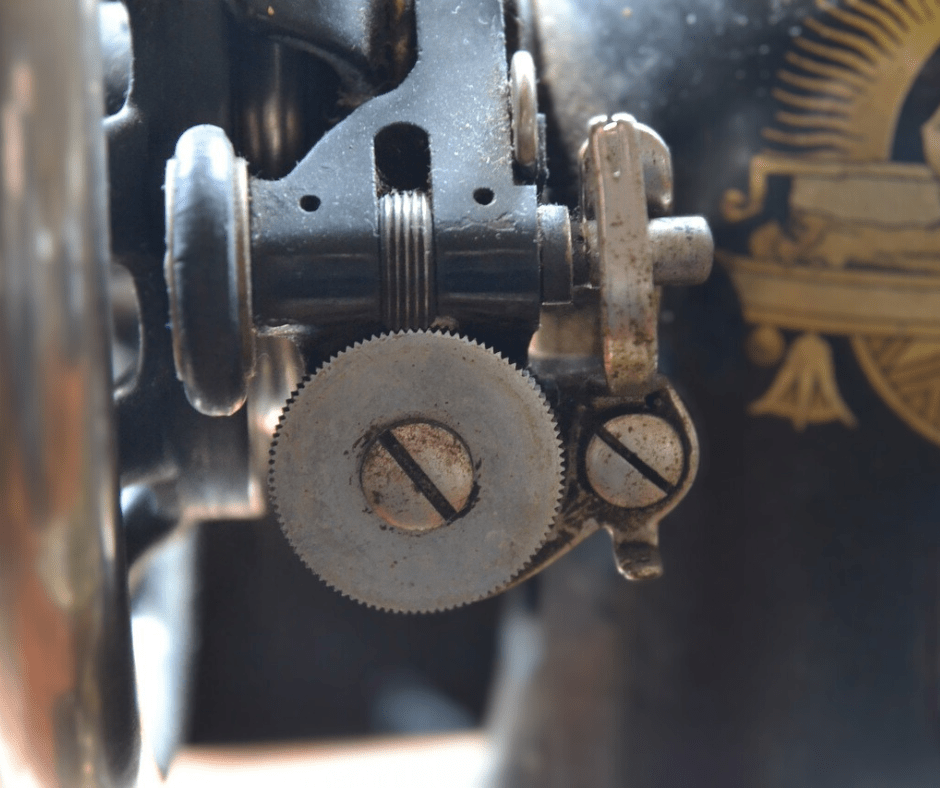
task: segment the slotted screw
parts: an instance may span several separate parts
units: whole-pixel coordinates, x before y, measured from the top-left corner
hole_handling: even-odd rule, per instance
[[[411,532],[424,532],[440,528],[463,514],[470,506],[474,485],[473,461],[465,444],[452,430],[433,422],[413,421],[393,426],[380,433],[367,448],[362,464],[360,480],[363,493],[370,509],[388,524]]]
[[[588,445],[585,460],[585,468],[590,485],[596,494],[613,505],[624,508],[640,508],[659,503],[674,492],[682,476],[685,463],[685,455],[681,438],[674,428],[662,418],[648,414],[626,414],[611,419],[598,428]]]

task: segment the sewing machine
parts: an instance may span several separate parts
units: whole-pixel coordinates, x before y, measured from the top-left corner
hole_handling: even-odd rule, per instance
[[[0,536],[0,783],[130,785],[161,779],[186,744],[237,744],[486,728],[493,783],[509,785],[859,785],[884,778],[893,786],[935,785],[938,768],[937,554],[930,480],[936,478],[933,281],[933,107],[927,107],[937,9],[884,0],[811,11],[741,2],[735,9],[511,0],[240,0],[0,3],[0,363],[4,506]],[[716,248],[704,217],[716,224],[722,272],[707,283]],[[908,524],[903,537],[884,527],[885,511]]]

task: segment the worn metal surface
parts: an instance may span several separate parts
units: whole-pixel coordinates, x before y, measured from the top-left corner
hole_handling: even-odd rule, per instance
[[[557,429],[549,408],[533,380],[484,347],[457,336],[419,332],[391,334],[359,344],[336,357],[302,387],[286,406],[276,437],[270,485],[276,509],[288,539],[308,566],[332,586],[363,603],[393,611],[438,611],[483,598],[507,583],[539,548],[555,516],[561,491],[562,461]],[[392,425],[417,419],[443,426],[459,437],[473,461],[474,489],[462,513],[445,526],[417,533],[390,526],[368,504],[360,487],[363,457],[374,439]]]
[[[686,494],[696,473],[699,452],[694,427],[683,404],[658,367],[659,285],[701,282],[711,270],[712,242],[706,222],[697,217],[679,219],[651,218],[672,209],[672,175],[668,149],[658,135],[626,114],[594,118],[589,124],[589,139],[581,148],[582,258],[572,255],[570,303],[545,304],[540,325],[529,346],[530,366],[542,381],[556,389],[563,432],[567,436],[568,486],[563,514],[524,576],[547,566],[602,527],[613,536],[615,562],[623,575],[634,580],[655,577],[663,572],[658,550],[658,523]]]
[[[593,118],[589,123],[588,141],[581,149],[582,179],[582,200],[585,220],[582,232],[592,253],[592,279],[600,289],[600,313],[604,366],[609,392],[615,396],[640,395],[657,387],[660,284],[699,284],[710,274],[713,251],[711,235],[706,222],[699,217],[675,219],[648,218],[672,210],[672,174],[669,150],[657,134],[627,114]]]
[[[178,141],[174,157],[167,162],[165,193],[167,248],[164,269],[169,297],[176,374],[183,382],[187,398],[196,410],[208,416],[230,416],[243,405],[247,394],[247,382],[253,371],[254,351],[250,309],[251,298],[249,269],[247,172],[245,161],[237,158],[224,130],[206,124],[189,129]]]
[[[797,434],[786,421],[748,416],[748,405],[765,392],[774,375],[751,361],[741,301],[720,269],[703,288],[665,296],[675,320],[660,326],[662,360],[690,403],[703,444],[702,472],[684,503],[664,523],[662,546],[666,572],[658,582],[627,587],[590,564],[567,561],[542,575],[539,636],[561,647],[530,695],[538,706],[519,738],[537,745],[519,750],[513,786],[545,786],[557,774],[562,784],[640,788],[691,785],[707,788],[852,788],[866,784],[908,788],[933,788],[940,773],[938,695],[938,497],[934,480],[940,472],[940,451],[900,421],[870,389],[847,341],[832,341],[832,358],[842,396],[857,418],[858,426],[812,425]],[[575,161],[585,119],[619,105],[656,128],[669,142],[675,166],[677,212],[706,212],[721,246],[746,250],[757,221],[723,227],[719,207],[728,188],[747,189],[750,163],[769,146],[764,133],[788,107],[774,98],[784,85],[777,76],[808,48],[836,44],[818,32],[868,44],[868,34],[852,37],[852,17],[897,15],[897,59],[888,68],[861,58],[851,73],[864,95],[888,73],[910,80],[921,67],[911,48],[937,34],[936,10],[910,21],[907,2],[845,3],[666,0],[628,5],[614,0],[539,0],[540,73],[568,154]],[[906,150],[937,106],[937,56],[924,66],[908,96],[882,93],[855,122],[844,121],[845,139],[864,139],[869,128],[896,123],[892,166],[902,166]],[[815,134],[835,117],[819,104],[820,111],[798,115],[799,130]],[[583,621],[603,621],[611,638],[581,650]],[[786,200],[787,178],[772,178],[767,203],[771,217]],[[793,342],[793,334],[762,332],[771,339],[765,363]],[[825,210],[858,203],[846,177],[843,191]],[[593,666],[610,664],[623,672],[606,685]],[[577,741],[554,739],[575,720]],[[573,588],[585,595],[559,615]],[[815,150],[799,157],[812,168]],[[761,292],[776,292],[765,279]]]
[[[510,126],[508,72],[501,0],[453,4],[415,0],[418,61],[400,86],[362,105],[326,135],[288,175],[278,181],[253,181],[251,210],[254,310],[258,324],[380,323],[382,311],[381,283],[377,275],[380,186],[373,140],[391,125],[408,124],[424,131],[428,139],[438,315],[456,319],[463,326],[482,326],[491,331],[529,332],[536,326],[541,295],[536,222],[537,186],[516,183]],[[316,211],[302,210],[301,201],[316,198]],[[420,158],[420,151],[410,151],[406,157]]]
[[[607,406],[637,404],[635,397],[665,391],[656,356],[658,295],[653,244],[647,238],[648,216],[670,210],[672,178],[668,148],[654,132],[625,115],[595,126],[585,162],[585,221],[575,235],[565,206],[537,206],[545,168],[532,60],[517,52],[515,68],[507,68],[505,20],[513,46],[529,35],[522,17],[498,0],[451,7],[420,0],[414,4],[419,58],[400,86],[365,103],[327,133],[288,174],[278,180],[251,180],[252,295],[213,292],[240,280],[248,263],[191,267],[192,288],[175,281],[188,267],[175,264],[177,231],[200,212],[175,206],[184,178],[167,190],[170,212],[170,302],[178,371],[197,410],[229,419],[210,425],[177,406],[156,425],[164,446],[154,449],[134,441],[130,467],[152,488],[149,500],[166,501],[164,519],[253,515],[260,510],[256,473],[259,440],[237,409],[246,396],[250,339],[239,345],[233,338],[253,322],[263,331],[297,338],[310,363],[379,328],[457,327],[478,338],[492,337],[515,358],[521,358],[542,304],[571,304],[567,317],[555,322],[557,341],[571,326],[595,332],[598,313],[603,332],[586,342],[585,386],[595,386],[596,344],[608,342],[600,358],[607,375],[599,384],[613,397]],[[296,85],[280,73],[279,45],[260,39],[254,43],[274,59],[260,70],[258,85],[277,94],[269,107],[249,90],[231,94],[246,105],[231,112],[230,123],[252,122],[258,128],[240,133],[255,160],[283,166],[298,143],[288,130],[264,121],[281,99],[288,116],[297,106]],[[709,234],[698,225],[656,220],[663,281],[686,281],[701,277]],[[242,235],[241,213],[231,220],[224,177],[214,190],[225,215],[199,238],[218,247],[207,259],[227,257]],[[580,403],[588,397],[573,367],[541,342],[545,357],[534,354],[544,379]],[[137,116],[154,121],[152,84],[135,85],[123,119],[112,124],[116,143],[127,144]],[[159,309],[143,308],[142,374],[153,396],[160,371],[149,344],[157,344]],[[197,339],[230,364],[221,376],[208,352],[200,365],[180,363],[180,348]],[[121,401],[128,419],[142,411],[145,395],[139,386]],[[303,39],[302,24],[273,10],[274,26],[293,26],[295,42]],[[187,292],[200,293],[212,309],[179,308]],[[202,320],[205,331],[186,331],[179,316]],[[269,34],[273,29],[257,8],[247,15]],[[527,172],[528,152],[519,159],[519,145],[534,149],[535,172]],[[129,261],[140,287],[146,278],[142,261]],[[224,395],[193,392],[194,388],[228,388]],[[144,9],[131,6],[132,19],[146,17]],[[547,310],[546,326],[563,314]],[[682,255],[696,255],[690,273]],[[460,52],[469,68],[454,68]],[[251,300],[253,321],[241,312]],[[199,193],[185,190],[195,207]]]
[[[654,287],[652,258],[647,229],[648,221],[643,167],[635,122],[628,115],[611,119],[601,118],[592,120],[583,162],[583,187],[589,209],[596,221],[598,281],[600,285],[603,356],[608,386],[613,395],[635,394],[649,387],[658,369],[658,335],[659,291]]]
[[[703,217],[672,217],[652,219],[648,227],[649,240],[653,261],[653,280],[658,285],[701,285],[708,277],[711,271],[714,257],[714,244],[709,226]]]
[[[104,122],[108,139],[113,259],[132,274],[139,307],[139,340],[136,375],[117,392],[119,450],[123,487],[133,487],[132,506],[125,513],[125,528],[135,557],[180,525],[203,519],[256,518],[266,510],[266,447],[284,398],[303,374],[303,362],[287,333],[271,340],[289,343],[276,348],[258,346],[256,373],[247,385],[248,396],[254,400],[231,416],[206,416],[193,409],[175,373],[171,331],[166,329],[170,309],[164,268],[166,245],[164,181],[166,165],[183,133],[203,123],[218,127],[260,161],[280,161],[291,153],[287,138],[272,139],[271,127],[259,126],[259,146],[248,146],[243,125],[249,115],[257,121],[273,107],[296,109],[295,83],[263,58],[275,45],[260,38],[247,45],[248,30],[235,30],[221,0],[183,4],[168,0],[128,0],[126,4],[134,42],[134,77],[125,107]],[[310,112],[321,112],[332,82],[318,83],[327,69],[316,65],[306,54],[293,52],[288,59],[303,67],[295,76],[304,83],[304,98],[312,103],[302,117],[305,135],[313,132],[321,121],[310,124]],[[190,311],[191,316],[205,320],[227,297],[225,284]],[[281,92],[264,103],[258,93],[260,83]],[[232,85],[253,65],[257,83]],[[200,336],[207,346],[222,339],[211,330]],[[230,314],[221,319],[250,324]],[[235,310],[247,307],[243,296]],[[214,386],[211,368],[204,371]]]
[[[228,416],[205,417],[191,407],[176,379],[166,323],[168,307],[163,267],[162,165],[185,129],[206,123],[219,127],[242,148],[255,170],[268,179],[298,154],[297,123],[303,124],[305,145],[312,145],[316,128],[325,129],[324,113],[349,111],[330,102],[336,87],[306,54],[277,41],[294,24],[293,44],[304,41],[303,29],[321,6],[293,7],[309,16],[289,24],[280,4],[269,27],[264,4],[260,17],[227,14],[223,1],[181,5],[165,0],[129,0],[126,5],[135,44],[135,75],[124,107],[108,120],[115,259],[132,273],[141,311],[137,374],[122,390],[118,401],[123,482],[150,488],[127,521],[141,536],[162,534],[176,522],[205,518],[256,516],[260,510],[252,457],[258,444],[249,425],[267,404]],[[289,203],[274,210],[300,234],[288,243],[291,261],[263,259],[261,281],[280,278],[284,299],[276,299],[273,331],[296,339],[310,359],[319,358],[380,327],[382,283],[373,136],[391,123],[428,120],[426,131],[435,131],[434,208],[450,227],[445,245],[454,255],[446,267],[451,293],[479,287],[477,316],[491,310],[498,316],[477,326],[521,349],[519,330],[531,330],[537,318],[540,285],[534,186],[517,187],[513,181],[506,56],[501,3],[488,0],[481,16],[469,5],[457,14],[437,4],[425,4],[421,64],[414,69],[408,87],[369,103],[334,130],[285,181],[257,181],[259,192],[269,186]],[[336,195],[351,224],[331,213],[333,202],[319,189],[325,173],[337,184],[367,199],[367,210]],[[430,317],[443,281],[440,275],[419,294],[401,297]],[[383,8],[408,28],[419,10],[402,4]],[[338,258],[321,266],[307,254],[309,246],[328,255],[334,246]],[[263,286],[252,299],[263,324],[269,301]],[[311,287],[322,310],[294,310]],[[454,41],[469,63],[482,64],[470,70],[454,69]],[[224,288],[203,300],[205,309],[224,307]],[[371,248],[368,264],[357,269],[356,250],[363,242]],[[366,308],[356,292],[362,274],[372,295]],[[220,386],[225,378],[206,365],[207,385]],[[485,206],[473,198],[477,189],[491,190],[493,199]],[[199,334],[208,346],[222,342],[217,330]],[[302,79],[284,65],[304,60]],[[291,187],[310,175],[317,190]],[[258,391],[277,389],[275,380],[260,380]],[[236,394],[222,398],[230,411],[241,398]],[[453,104],[453,112],[441,110],[440,96]],[[344,166],[346,152],[362,169]],[[325,13],[317,22],[328,28],[333,17]],[[353,10],[336,5],[337,19]],[[364,30],[380,24],[360,17]],[[376,81],[367,87],[369,96],[381,88]],[[427,231],[426,248],[439,244]],[[456,326],[453,315],[437,324]],[[333,325],[337,306],[344,322]],[[190,315],[212,322],[196,308]],[[255,80],[242,85],[249,69]],[[480,78],[469,85],[467,73]],[[414,43],[411,32],[400,40]],[[296,82],[304,81],[302,98]]]
[[[685,454],[681,438],[667,421],[648,414],[625,414],[614,418],[598,426],[586,449],[584,463],[587,479],[594,492],[613,505],[626,508],[642,508],[662,501],[671,493],[683,474],[685,462]]]
[[[37,0],[27,3],[0,3],[0,436],[0,782],[4,785],[130,787],[137,780],[142,751],[135,692],[123,547],[119,525],[106,285],[108,274],[106,172],[101,120],[103,104],[96,4]]]
[[[460,437],[445,427],[430,422],[418,421],[397,425],[377,435],[363,457],[360,478],[360,483],[367,502],[375,513],[390,525],[412,532],[421,532],[441,527],[461,516],[472,500],[475,482],[473,460]]]
[[[636,133],[636,152],[642,164],[647,205],[650,216],[656,217],[672,213],[673,203],[674,180],[671,154],[667,145],[663,139],[655,130],[644,124],[634,122]]]
[[[605,397],[576,398],[562,393],[562,400],[566,405],[557,412],[566,440],[566,490],[560,513],[544,543],[525,570],[513,581],[513,586],[533,576],[565,555],[600,529],[606,530],[612,538],[614,563],[621,575],[631,580],[645,580],[662,576],[663,566],[659,551],[659,528],[661,522],[686,496],[697,473],[699,461],[699,444],[693,423],[681,400],[672,387],[667,385],[642,400]],[[652,421],[652,431],[663,434],[663,422],[671,432],[668,440],[678,439],[681,449],[681,471],[676,475],[675,464],[680,458],[662,465],[664,471],[676,481],[660,480],[668,492],[656,500],[638,508],[626,508],[602,498],[592,489],[587,465],[589,448],[600,426],[625,416]],[[612,489],[624,490],[614,482]],[[631,460],[636,463],[637,457],[635,452]],[[624,473],[621,481],[628,482]]]

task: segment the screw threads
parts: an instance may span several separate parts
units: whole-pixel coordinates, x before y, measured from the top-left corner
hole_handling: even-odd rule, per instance
[[[382,261],[382,316],[385,323],[391,330],[426,329],[434,318],[436,310],[432,246],[432,220],[429,199],[425,193],[419,191],[391,192],[380,199],[380,238]]]

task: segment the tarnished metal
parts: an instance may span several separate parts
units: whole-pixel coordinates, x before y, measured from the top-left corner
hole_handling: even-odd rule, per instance
[[[305,563],[331,586],[371,606],[402,612],[446,609],[480,599],[500,589],[520,571],[542,543],[557,511],[562,479],[561,449],[554,418],[534,381],[485,347],[455,335],[410,332],[387,335],[359,344],[336,357],[302,387],[286,406],[275,440],[271,482],[275,506],[286,535]],[[364,473],[374,505],[378,471],[368,458],[378,438],[410,419],[438,426],[459,437],[454,488],[461,491],[467,479],[462,445],[472,461],[473,483],[468,502],[442,526],[418,531],[392,526],[371,505],[361,486]],[[433,479],[436,471],[428,464],[424,473]],[[443,454],[441,442],[430,454]]]
[[[433,231],[430,201],[427,194],[419,191],[391,192],[379,201],[379,221],[382,264],[382,300],[383,322],[391,330],[428,328],[436,315],[435,278],[432,243]]]
[[[573,411],[562,417],[571,421],[566,447],[567,469],[566,493],[561,512],[544,544],[524,572],[513,581],[512,586],[532,577],[562,557],[599,530],[606,530],[611,535],[615,563],[619,572],[629,580],[642,580],[661,576],[663,569],[658,547],[660,521],[679,504],[688,492],[697,473],[699,458],[699,446],[693,423],[681,400],[671,386],[667,385],[644,399],[643,403],[606,397],[597,398],[584,405],[575,405]],[[646,455],[658,463],[657,452],[664,461],[658,466],[667,474],[661,485],[668,493],[657,500],[637,508],[629,508],[607,501],[591,488],[587,451],[596,435],[598,427],[625,416],[631,419],[651,420],[651,428],[670,444],[668,450],[651,444],[652,453]],[[670,459],[673,441],[678,441],[682,455],[681,471],[675,476],[675,461]],[[610,490],[617,489],[616,479],[610,476]],[[621,479],[628,481],[625,472]]]
[[[651,414],[639,413],[618,416],[597,427],[587,447],[584,462],[587,479],[593,491],[609,503],[622,508],[641,508],[660,502],[672,493],[684,470],[685,454],[681,438],[667,421]]]
[[[513,54],[510,65],[510,81],[511,125],[514,157],[519,166],[528,169],[534,168],[537,162],[539,138],[535,64],[530,53],[522,49]]]
[[[703,283],[710,273],[714,257],[714,246],[712,236],[706,220],[702,217],[684,217],[659,218],[651,220],[648,228],[653,264],[653,277],[656,285],[695,285]]]
[[[563,510],[546,542],[523,576],[529,577],[562,556],[601,527],[611,532],[618,569],[630,579],[656,577],[663,571],[658,552],[658,522],[686,495],[697,470],[698,448],[694,427],[681,401],[658,367],[659,285],[701,283],[710,272],[713,248],[707,224],[700,217],[650,218],[670,211],[672,204],[672,174],[668,148],[657,134],[625,114],[591,119],[588,140],[581,149],[583,253],[586,267],[572,259],[573,285],[571,303],[543,305],[540,327],[529,345],[530,366],[541,380],[552,381],[568,398],[568,412],[559,415],[567,427],[568,486]],[[584,398],[585,387],[607,392],[602,398]]]
[[[571,301],[573,284],[573,258],[574,254],[570,216],[567,207],[556,205],[540,205],[537,210],[540,258],[542,274],[542,304],[567,303]]]
[[[699,217],[649,220],[650,214],[658,215],[672,210],[672,172],[668,148],[656,133],[623,112],[609,118],[596,116],[589,123],[589,137],[581,152],[582,176],[582,202],[585,219],[582,232],[591,250],[592,268],[590,278],[600,289],[600,325],[606,383],[612,396],[642,395],[660,385],[658,370],[658,325],[660,294],[659,285],[702,283],[711,270],[713,246],[707,223]]]
[[[601,294],[601,322],[604,365],[610,392],[615,395],[634,394],[652,385],[658,368],[658,333],[659,293],[654,286],[652,257],[647,229],[648,221],[644,175],[636,126],[628,116],[618,116],[617,120],[597,119],[592,121],[583,161],[585,194],[596,221],[598,277]]]
[[[431,186],[437,314],[467,324],[499,326],[502,331],[515,334],[533,330],[537,324],[541,293],[537,219],[538,185],[520,181],[513,153],[502,0],[448,3],[437,0],[413,0],[419,58],[405,79],[393,90],[363,104],[321,138],[292,171],[278,181],[251,180],[252,282],[256,323],[265,325],[370,326],[382,321],[381,253],[377,233],[383,191],[379,143],[397,128],[408,126],[418,134],[402,142],[418,142],[422,134],[427,145],[403,145],[394,155],[409,177],[414,163]],[[389,183],[391,190],[406,191],[423,188],[413,183]],[[298,1],[285,4],[292,14],[310,6]],[[316,211],[303,209],[305,204],[318,205]],[[268,5],[251,2],[252,8]]]
[[[401,424],[381,432],[373,441],[363,458],[360,483],[367,502],[374,512],[389,524],[411,532],[422,532],[441,527],[461,516],[472,502],[475,481],[473,462],[468,450],[459,436],[441,425],[420,421]]]
[[[650,216],[661,216],[673,213],[673,186],[674,182],[671,156],[668,147],[663,139],[655,130],[625,114],[616,114],[612,117],[613,121],[623,120],[634,127],[636,134],[636,152],[642,164],[646,200]]]
[[[529,359],[565,413],[564,430],[581,441],[568,447],[570,500],[582,496],[616,525],[618,514],[607,510],[623,491],[596,495],[581,465],[596,418],[612,418],[624,411],[659,413],[643,400],[668,390],[657,366],[658,284],[701,279],[711,253],[707,231],[694,222],[656,218],[672,209],[672,171],[668,148],[656,133],[623,114],[594,123],[586,150],[582,223],[573,230],[567,207],[546,205],[546,120],[537,114],[535,66],[523,43],[533,41],[525,3],[480,0],[464,3],[360,3],[229,0],[230,18],[200,5],[200,17],[214,33],[199,66],[219,90],[189,103],[170,126],[162,121],[163,86],[142,70],[119,122],[111,123],[117,191],[129,196],[133,184],[154,181],[144,171],[128,177],[137,150],[165,150],[186,126],[213,120],[184,133],[167,171],[167,245],[166,270],[176,371],[192,409],[185,402],[168,361],[164,306],[155,302],[152,262],[123,230],[117,247],[142,294],[139,379],[120,403],[129,479],[145,488],[164,522],[256,516],[265,508],[257,480],[271,406],[285,373],[315,362],[376,331],[449,327],[490,343],[519,360],[541,314],[543,323]],[[442,355],[439,380],[410,395],[424,406],[393,415],[378,411],[348,443],[356,446],[355,482],[335,509],[288,519],[305,553],[327,554],[317,543],[338,523],[368,513],[372,524],[416,538],[459,531],[458,523],[475,516],[491,530],[513,510],[514,475],[492,483],[499,506],[481,514],[472,491],[479,472],[456,474],[453,496],[417,484],[406,451],[396,458],[375,434],[393,438],[404,422],[440,423],[478,463],[480,446],[448,422],[428,417],[423,407],[459,413],[465,395],[446,377],[478,374],[477,350]],[[552,518],[539,510],[539,517],[518,517],[531,544],[467,571],[450,602],[431,596],[388,602],[366,580],[352,579],[353,593],[378,606],[423,610],[478,598],[510,580]],[[283,427],[312,454],[297,458],[298,467],[325,461],[319,454],[338,440],[325,425],[316,446],[296,423],[295,409],[320,400],[322,381],[372,352],[355,347],[304,386]],[[353,419],[368,374],[377,393],[396,389],[405,375],[385,358],[374,371],[362,365],[359,381],[345,383],[347,395],[300,419]],[[318,101],[303,103],[309,85],[286,62],[312,67],[309,54],[345,61]],[[312,494],[309,479],[283,461],[276,488],[288,499]],[[251,365],[256,333],[285,340],[265,368]],[[254,174],[249,202],[244,170],[221,129],[230,127]],[[145,5],[130,12],[140,42],[158,15]],[[493,391],[477,415],[499,422],[504,403]],[[587,505],[568,519],[569,532],[596,527]],[[140,48],[170,84],[177,73],[148,46]],[[391,29],[372,35],[390,18],[413,30],[403,39]],[[513,442],[508,428],[484,448],[491,453]],[[410,66],[407,74],[383,72],[386,56]],[[416,42],[410,61],[393,50],[402,39]],[[543,472],[530,459],[519,463],[527,480]],[[134,227],[156,226],[140,205]],[[329,105],[336,114],[319,126],[311,119]],[[324,480],[346,467],[336,463],[316,470]],[[231,60],[240,43],[250,44],[240,65]],[[232,88],[257,65],[249,88]],[[171,16],[184,36],[189,17]]]
[[[939,434],[896,418],[904,407],[940,421],[930,390],[937,388],[936,339],[918,337],[913,314],[937,282],[936,220],[917,220],[938,193],[919,131],[937,106],[933,57],[939,29],[936,3],[856,2],[625,3],[620,0],[539,0],[540,74],[555,126],[573,157],[583,137],[584,117],[623,105],[669,139],[677,178],[676,210],[709,213],[729,275],[670,299],[675,321],[660,326],[661,350],[694,410],[696,426],[709,439],[708,460],[687,499],[663,524],[664,579],[646,588],[625,590],[582,552],[540,576],[537,635],[548,647],[535,692],[519,704],[536,706],[513,754],[522,775],[512,786],[797,786],[825,788],[874,782],[897,788],[933,788],[939,773],[937,499],[933,484],[940,470]],[[872,385],[857,347],[865,341],[886,372],[907,372],[901,407]],[[771,388],[790,406],[785,419],[749,416],[748,406]],[[877,320],[902,286],[908,295],[894,323]],[[739,222],[720,219],[732,200],[752,213]],[[903,235],[922,256],[916,266],[905,258]],[[922,200],[913,196],[908,172],[921,177]],[[832,287],[852,282],[847,298],[832,299]],[[862,193],[860,174],[870,174],[874,197]],[[585,634],[586,621],[598,624],[596,640]],[[811,143],[825,139],[834,146],[824,151]],[[851,243],[856,257],[838,256]],[[813,428],[813,416],[830,423]]]
[[[136,783],[142,757],[135,693],[123,543],[119,525],[108,328],[108,258],[105,154],[101,122],[103,104],[96,3],[34,0],[28,3],[0,3],[0,436],[0,782],[5,786],[122,788]]]

